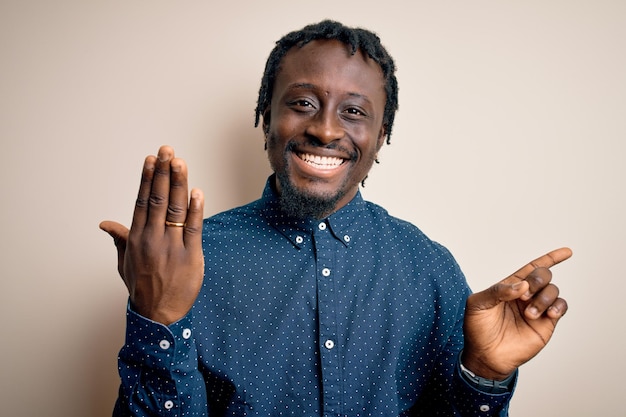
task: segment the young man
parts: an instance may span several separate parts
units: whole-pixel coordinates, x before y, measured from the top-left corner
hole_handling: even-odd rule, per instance
[[[373,33],[326,20],[282,37],[269,57],[257,104],[257,124],[261,118],[269,160],[273,171],[260,200],[202,221],[203,194],[193,189],[188,203],[187,166],[166,146],[146,159],[131,230],[111,221],[100,226],[115,239],[119,257],[119,270],[130,292],[126,343],[120,353],[121,388],[114,415],[239,416],[506,416],[518,367],[543,349],[567,308],[547,269],[572,255],[566,247],[542,256],[485,291],[471,295],[462,272],[448,251],[410,224],[390,216],[383,208],[363,200],[358,189],[391,132],[398,99],[394,62]]]

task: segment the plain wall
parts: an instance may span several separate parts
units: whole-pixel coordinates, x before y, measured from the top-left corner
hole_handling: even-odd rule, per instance
[[[626,2],[618,0],[506,1],[315,1],[177,1],[155,0],[97,1],[0,0],[0,118],[2,203],[0,207],[1,271],[0,414],[8,416],[110,416],[118,385],[116,355],[123,342],[126,290],[116,271],[116,258],[112,240],[97,228],[103,218],[130,223],[143,158],[167,142],[189,163],[192,185],[203,189],[207,197],[206,216],[259,197],[268,171],[261,130],[253,128],[253,111],[264,62],[275,41],[288,31],[328,17],[376,31],[397,61],[401,103],[390,146],[384,147],[363,191],[365,197],[386,207],[391,213],[412,222],[453,251],[475,291],[492,284],[540,254],[560,246],[572,246],[575,257],[554,269],[555,280],[571,306],[548,347],[523,368],[511,411],[511,416],[623,416],[622,393],[625,368],[623,256],[626,245],[625,153],[626,121]]]

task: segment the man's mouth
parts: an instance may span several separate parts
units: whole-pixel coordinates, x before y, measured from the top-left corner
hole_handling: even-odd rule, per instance
[[[315,155],[304,153],[297,153],[297,156],[306,163],[313,167],[317,169],[324,170],[330,170],[334,169],[338,167],[344,163],[344,159],[336,157],[323,156]]]

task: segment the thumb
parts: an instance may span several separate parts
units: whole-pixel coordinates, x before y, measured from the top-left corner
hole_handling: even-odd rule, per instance
[[[99,228],[110,235],[113,239],[116,246],[120,250],[120,247],[125,248],[129,233],[129,229],[119,223],[112,221],[103,221],[99,224]]]
[[[104,221],[99,224],[100,229],[109,234],[113,239],[117,250],[118,260],[118,272],[126,284],[124,270],[124,262],[127,240],[128,242],[129,229],[119,223],[111,221]]]
[[[475,293],[470,296],[467,301],[467,310],[474,311],[487,310],[496,307],[501,303],[511,301],[519,298],[529,290],[529,285],[527,281],[520,281],[512,283],[501,281],[480,292]]]

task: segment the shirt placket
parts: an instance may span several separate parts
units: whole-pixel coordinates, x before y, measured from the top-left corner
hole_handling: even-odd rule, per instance
[[[322,382],[323,416],[328,417],[342,415],[341,380],[340,351],[341,347],[338,343],[336,309],[335,279],[334,275],[335,263],[335,242],[326,222],[320,222],[314,234],[316,253],[316,271],[319,323],[319,347],[322,369]]]

